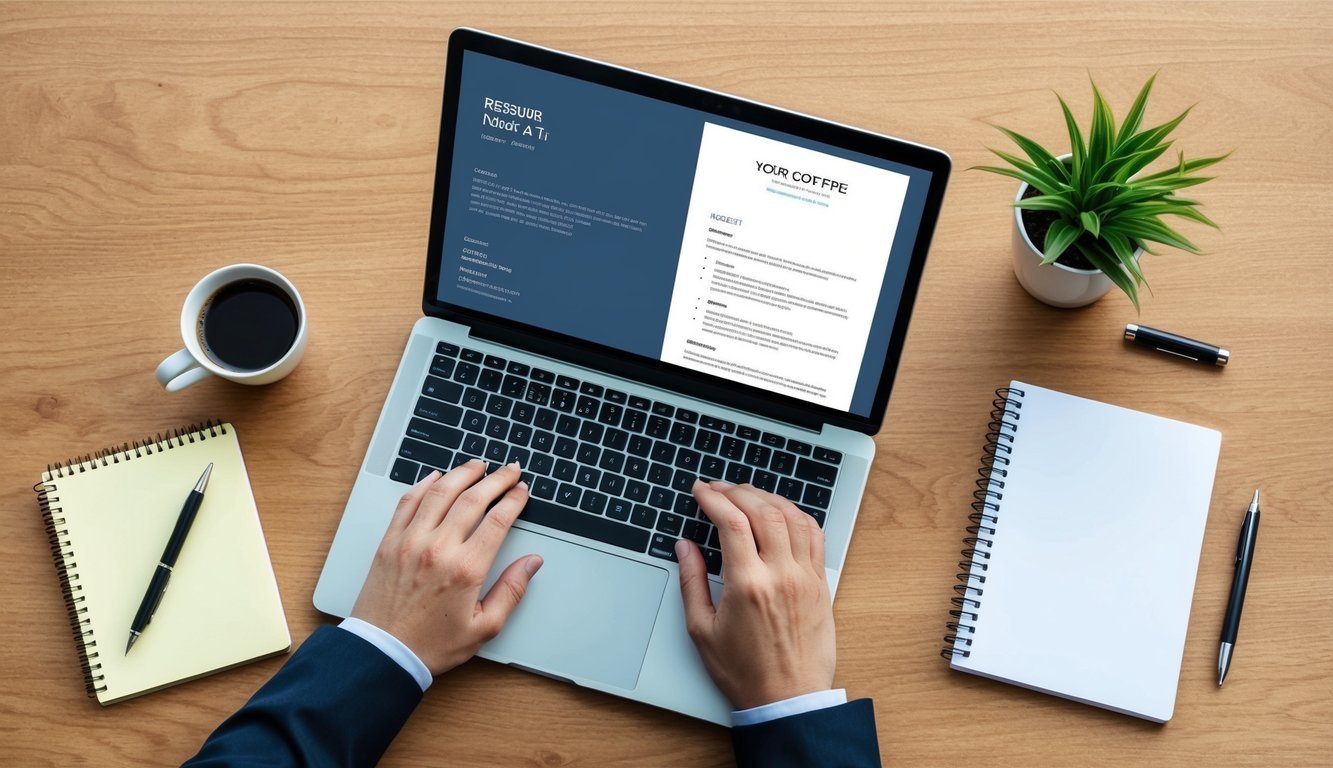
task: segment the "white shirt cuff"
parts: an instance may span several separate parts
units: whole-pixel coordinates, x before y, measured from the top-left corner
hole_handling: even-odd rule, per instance
[[[433,676],[421,660],[402,642],[387,632],[358,618],[348,617],[337,626],[342,629],[352,633],[372,644],[400,666],[413,677],[424,693],[433,681]]]
[[[733,725],[738,727],[763,723],[789,716],[845,704],[847,700],[845,689],[831,689],[801,695],[748,709],[732,712]]]

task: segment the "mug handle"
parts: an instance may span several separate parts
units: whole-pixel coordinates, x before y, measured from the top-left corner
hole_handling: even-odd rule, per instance
[[[210,371],[200,366],[188,349],[181,349],[164,360],[157,368],[155,374],[157,381],[169,392],[179,391],[207,378],[211,375]]]

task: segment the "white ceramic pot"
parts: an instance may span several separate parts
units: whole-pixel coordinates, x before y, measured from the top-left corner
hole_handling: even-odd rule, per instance
[[[1022,223],[1022,210],[1014,207],[1013,252],[1013,269],[1018,280],[1027,292],[1035,298],[1049,305],[1061,308],[1073,308],[1088,305],[1100,299],[1114,287],[1113,281],[1099,270],[1084,270],[1067,267],[1057,262],[1046,266],[1041,265],[1042,253],[1040,248],[1031,242]],[[1028,183],[1023,183],[1019,187],[1015,202],[1020,201],[1028,188]],[[1142,254],[1139,250],[1134,253],[1136,261]]]

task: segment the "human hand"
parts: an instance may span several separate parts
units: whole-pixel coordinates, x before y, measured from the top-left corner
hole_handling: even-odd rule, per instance
[[[678,540],[676,548],[687,629],[711,678],[737,709],[747,709],[832,687],[836,658],[835,630],[825,572],[824,535],[813,519],[786,499],[747,485],[696,482],[693,492],[706,516],[717,526],[726,570],[726,581],[717,607],[712,604],[705,563],[694,541]]]
[[[482,599],[479,593],[504,538],[527,501],[528,492],[517,464],[507,465],[485,476],[486,463],[475,459],[442,475],[437,471],[418,482],[400,500],[377,551],[368,576],[350,614],[376,626],[397,638],[417,655],[433,675],[439,675],[470,659],[485,642],[497,636],[543,562],[537,554],[520,558],[509,565]]]

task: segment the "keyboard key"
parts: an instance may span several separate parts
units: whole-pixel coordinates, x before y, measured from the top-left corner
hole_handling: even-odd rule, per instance
[[[416,407],[414,411],[414,415],[452,426],[457,426],[461,419],[463,412],[462,408],[423,396],[418,398]]]
[[[577,507],[582,494],[582,489],[574,485],[567,483],[561,483],[557,491],[556,497],[556,501],[571,507]]]
[[[695,451],[686,448],[682,448],[677,451],[675,462],[675,466],[679,469],[697,474],[700,466],[701,454]]]
[[[579,390],[581,394],[596,397],[602,397],[604,390],[602,386],[589,382],[584,382]]]
[[[448,357],[437,355],[433,359],[429,369],[429,373],[436,376],[447,378],[452,375],[457,360]]]
[[[725,458],[734,461],[740,461],[744,455],[746,443],[737,438],[731,437],[725,437],[722,441],[721,447],[719,454]]]
[[[612,428],[607,428],[603,437],[602,444],[608,448],[618,451],[623,451],[626,447],[629,438],[629,434],[620,429]]]
[[[601,472],[593,467],[581,466],[578,470],[575,477],[575,481],[578,485],[589,489],[593,489],[597,487],[601,476]]]
[[[499,464],[507,463],[507,459],[509,447],[506,443],[501,440],[493,439],[488,443],[483,457],[492,462]]]
[[[683,493],[677,495],[674,507],[674,512],[683,517],[695,517],[699,516],[699,510],[698,503],[692,495]]]
[[[678,421],[685,422],[689,424],[693,424],[697,423],[699,417],[697,412],[679,407],[676,411],[675,417]]]
[[[537,410],[533,422],[536,427],[546,430],[553,430],[557,422],[559,414],[555,411],[549,408],[542,408]]]
[[[760,442],[767,446],[781,448],[785,446],[785,438],[779,435],[765,432],[761,435]]]
[[[531,495],[541,499],[553,499],[555,495],[558,485],[556,481],[548,477],[538,477],[532,485],[532,490]]]
[[[480,364],[483,359],[483,355],[478,351],[471,349],[465,348],[460,351],[460,358],[469,363],[475,363]]]
[[[503,381],[503,376],[502,372],[491,368],[481,369],[477,382],[477,386],[489,392],[499,392]]]
[[[647,506],[639,504],[635,504],[633,509],[630,521],[633,524],[645,527],[652,527],[655,523],[658,513],[658,511]]]
[[[526,401],[538,405],[546,405],[549,403],[552,391],[550,385],[536,382],[530,382],[527,385],[525,394],[523,396]]]
[[[661,441],[657,441],[654,445],[651,455],[651,459],[656,462],[670,463],[674,460],[676,449],[674,445]]]
[[[556,479],[568,482],[573,481],[578,471],[578,465],[565,459],[557,459],[552,474]]]
[[[626,393],[616,390],[608,389],[605,391],[604,398],[609,402],[622,405],[626,404],[628,397]]]
[[[537,368],[533,368],[530,373],[532,379],[536,381],[548,384],[553,384],[555,381],[555,374],[549,371]]]
[[[508,439],[511,444],[522,447],[528,446],[533,433],[532,427],[521,424],[513,424],[510,430]]]
[[[503,418],[492,416],[487,423],[485,433],[489,437],[502,440],[507,438],[511,426],[511,422]]]
[[[621,472],[623,468],[626,456],[619,452],[611,450],[604,450],[597,464],[599,468],[611,472]]]
[[[533,405],[523,402],[516,402],[510,415],[510,418],[521,423],[528,424],[532,422],[536,409]]]
[[[660,486],[667,486],[671,481],[673,473],[672,468],[667,465],[653,462],[650,466],[647,479],[650,484]]]
[[[634,456],[628,456],[624,464],[623,470],[625,474],[631,477],[642,480],[646,477],[651,463],[646,459]],[[635,499],[641,502],[642,499]]]
[[[626,482],[626,478],[608,471],[603,474],[598,486],[598,490],[612,496],[618,496],[623,493]]]
[[[601,453],[601,449],[596,444],[586,443],[581,443],[576,454],[576,461],[581,464],[586,465],[595,466]]]
[[[579,508],[591,514],[601,515],[605,508],[608,498],[606,495],[593,490],[589,490],[584,492]]]
[[[627,480],[625,491],[625,496],[633,501],[642,503],[646,501],[650,492],[650,485],[636,480]]]
[[[463,393],[463,386],[458,383],[444,380],[437,377],[427,376],[423,385],[422,394],[444,401],[452,403],[458,403]]]
[[[437,468],[426,465],[421,465],[418,471],[416,482],[420,482],[422,480],[432,472],[437,470]],[[444,470],[439,470],[443,473]]]
[[[769,447],[756,443],[748,444],[743,460],[747,464],[757,468],[767,468],[772,451]]]
[[[662,487],[656,487],[651,490],[649,498],[648,504],[653,507],[660,510],[671,510],[674,506],[674,500],[675,496],[674,492]]]
[[[693,443],[694,437],[696,431],[695,427],[685,423],[675,423],[670,432],[669,439],[673,444],[684,446],[688,446]]]
[[[437,344],[436,353],[441,355],[445,355],[451,357],[457,357],[459,353],[459,348],[454,344],[442,341]]]
[[[558,387],[570,390],[577,390],[581,383],[577,380],[567,376],[559,375],[556,379],[556,383]]]
[[[400,446],[399,456],[424,464],[439,467],[449,467],[454,454],[445,448],[410,438],[404,438]],[[404,471],[405,482],[415,482],[417,472],[414,467],[409,473]]]
[[[530,459],[530,468],[535,474],[542,475],[550,475],[553,469],[555,459],[548,454],[540,453],[534,453]]]
[[[683,519],[679,516],[670,512],[663,511],[659,515],[655,529],[670,536],[676,537],[680,535]]]
[[[493,394],[487,399],[485,408],[486,412],[493,416],[508,417],[513,406],[513,401],[507,397],[497,394]]]
[[[510,374],[504,377],[501,389],[501,393],[508,397],[515,398],[523,398],[528,387],[528,381],[524,378]]]
[[[480,457],[484,453],[488,442],[484,435],[480,434],[468,434],[465,438],[461,450],[467,454],[474,457]]]
[[[668,404],[658,402],[653,404],[652,409],[652,413],[660,416],[669,417],[674,416],[674,408]]]
[[[697,433],[694,442],[694,447],[699,450],[706,453],[715,453],[721,445],[722,433],[705,429],[700,429]]]
[[[492,355],[485,355],[483,361],[484,366],[488,368],[502,370],[506,367],[506,361],[498,356]]]
[[[737,426],[737,435],[741,438],[746,440],[755,441],[759,439],[761,432],[757,429],[752,427],[742,426]]]
[[[724,475],[726,462],[718,457],[712,456],[705,456],[702,460],[699,469],[699,473],[701,477],[712,480],[721,480]]]
[[[481,370],[479,366],[469,363],[459,363],[455,368],[453,380],[466,385],[472,385],[476,384]]]
[[[824,528],[827,513],[825,509],[811,508],[807,508],[803,510],[814,518],[821,529]]]
[[[555,435],[549,431],[541,430],[536,430],[533,433],[530,445],[535,450],[548,453],[553,450],[555,441]]]
[[[733,462],[728,464],[726,473],[723,479],[727,482],[738,485],[750,482],[753,471],[752,468]]]
[[[774,472],[781,475],[790,475],[794,469],[796,458],[794,454],[779,450],[774,452],[770,464],[770,469]]]
[[[788,439],[786,449],[799,456],[806,456],[808,457],[812,455],[812,447],[810,444],[792,439]]]
[[[674,537],[668,537],[661,534],[653,534],[648,549],[648,553],[652,556],[668,560],[672,562],[676,562],[676,557],[674,551],[674,545],[675,541]]]
[[[421,465],[403,458],[397,458],[390,471],[389,478],[398,482],[411,485],[416,482],[418,472],[421,468]]]
[[[735,424],[731,422],[704,415],[700,419],[700,426],[707,429],[729,434],[735,431]]]
[[[419,418],[412,418],[406,430],[407,435],[424,441],[449,448],[457,448],[461,445],[464,435],[461,430]]]
[[[790,478],[783,478],[779,481],[776,493],[794,503],[801,503],[804,485],[801,481]]]
[[[577,399],[573,392],[561,389],[557,389],[552,392],[550,403],[551,407],[559,411],[566,413],[570,413],[574,410]]]
[[[470,432],[480,433],[485,429],[487,417],[479,411],[473,410],[466,410],[460,421],[460,426],[464,429]]]
[[[610,498],[607,503],[605,513],[607,517],[617,520],[624,521],[628,520],[631,514],[632,506],[628,501],[622,499]]]
[[[766,470],[756,470],[753,474],[751,482],[755,487],[768,492],[776,492],[778,476]]]
[[[578,416],[585,419],[595,419],[598,413],[600,402],[594,398],[586,395],[582,395],[578,397],[574,413]]]
[[[526,522],[551,528],[636,552],[643,552],[647,549],[651,535],[648,531],[603,517],[590,515],[564,508],[543,499],[530,499],[519,518]]]
[[[794,473],[797,478],[831,487],[836,479],[837,471],[835,467],[811,459],[801,458],[798,462]],[[817,453],[825,449],[816,448]]]
[[[561,415],[558,420],[555,427],[555,431],[559,434],[570,437],[574,437],[578,434],[581,423],[578,419],[567,415]]]
[[[520,376],[527,376],[530,370],[528,365],[515,361],[510,361],[507,366],[506,371],[510,374],[514,374]]]
[[[646,411],[652,407],[651,401],[644,397],[631,395],[629,398],[627,403],[631,408]]]
[[[670,432],[671,428],[671,423],[667,418],[660,416],[653,416],[648,419],[646,434],[651,437],[659,439],[666,439]]]
[[[632,432],[642,432],[646,425],[648,417],[647,412],[633,408],[627,408],[624,414],[621,424],[623,428]]]
[[[686,520],[681,531],[681,537],[691,540],[702,547],[706,544],[710,530],[712,527],[710,523],[704,521],[694,520]]]
[[[804,505],[821,509],[827,509],[831,499],[831,489],[812,483],[805,485],[802,501]]]
[[[572,438],[560,436],[556,438],[554,449],[554,454],[565,459],[570,459],[574,458],[578,450],[578,442]]]
[[[720,550],[709,548],[704,548],[702,552],[707,568],[708,573],[715,575],[720,575],[722,567],[722,556]]]
[[[603,424],[613,426],[619,426],[623,413],[623,406],[610,402],[603,402],[597,416],[597,421]]]
[[[814,450],[814,459],[836,465],[841,463],[842,455],[840,452],[824,448],[816,447]]]
[[[599,443],[603,437],[604,431],[604,427],[596,422],[590,421],[586,421],[581,424],[579,435],[580,439],[588,442]]]
[[[713,549],[720,549],[720,537],[715,525],[710,531],[707,546]]]
[[[646,458],[651,455],[652,446],[654,441],[641,435],[634,435],[628,440],[627,451],[633,455]]]
[[[697,474],[683,470],[676,470],[672,480],[671,487],[675,490],[684,493],[690,493],[697,479]]]
[[[483,410],[485,406],[488,396],[486,392],[478,388],[470,387],[464,391],[460,404],[467,408],[478,410]]]
[[[462,451],[458,451],[449,465],[451,469],[466,463],[477,457],[481,451],[479,451],[477,455],[470,455]],[[481,450],[485,450],[483,445]],[[484,443],[484,438],[481,439]]]

